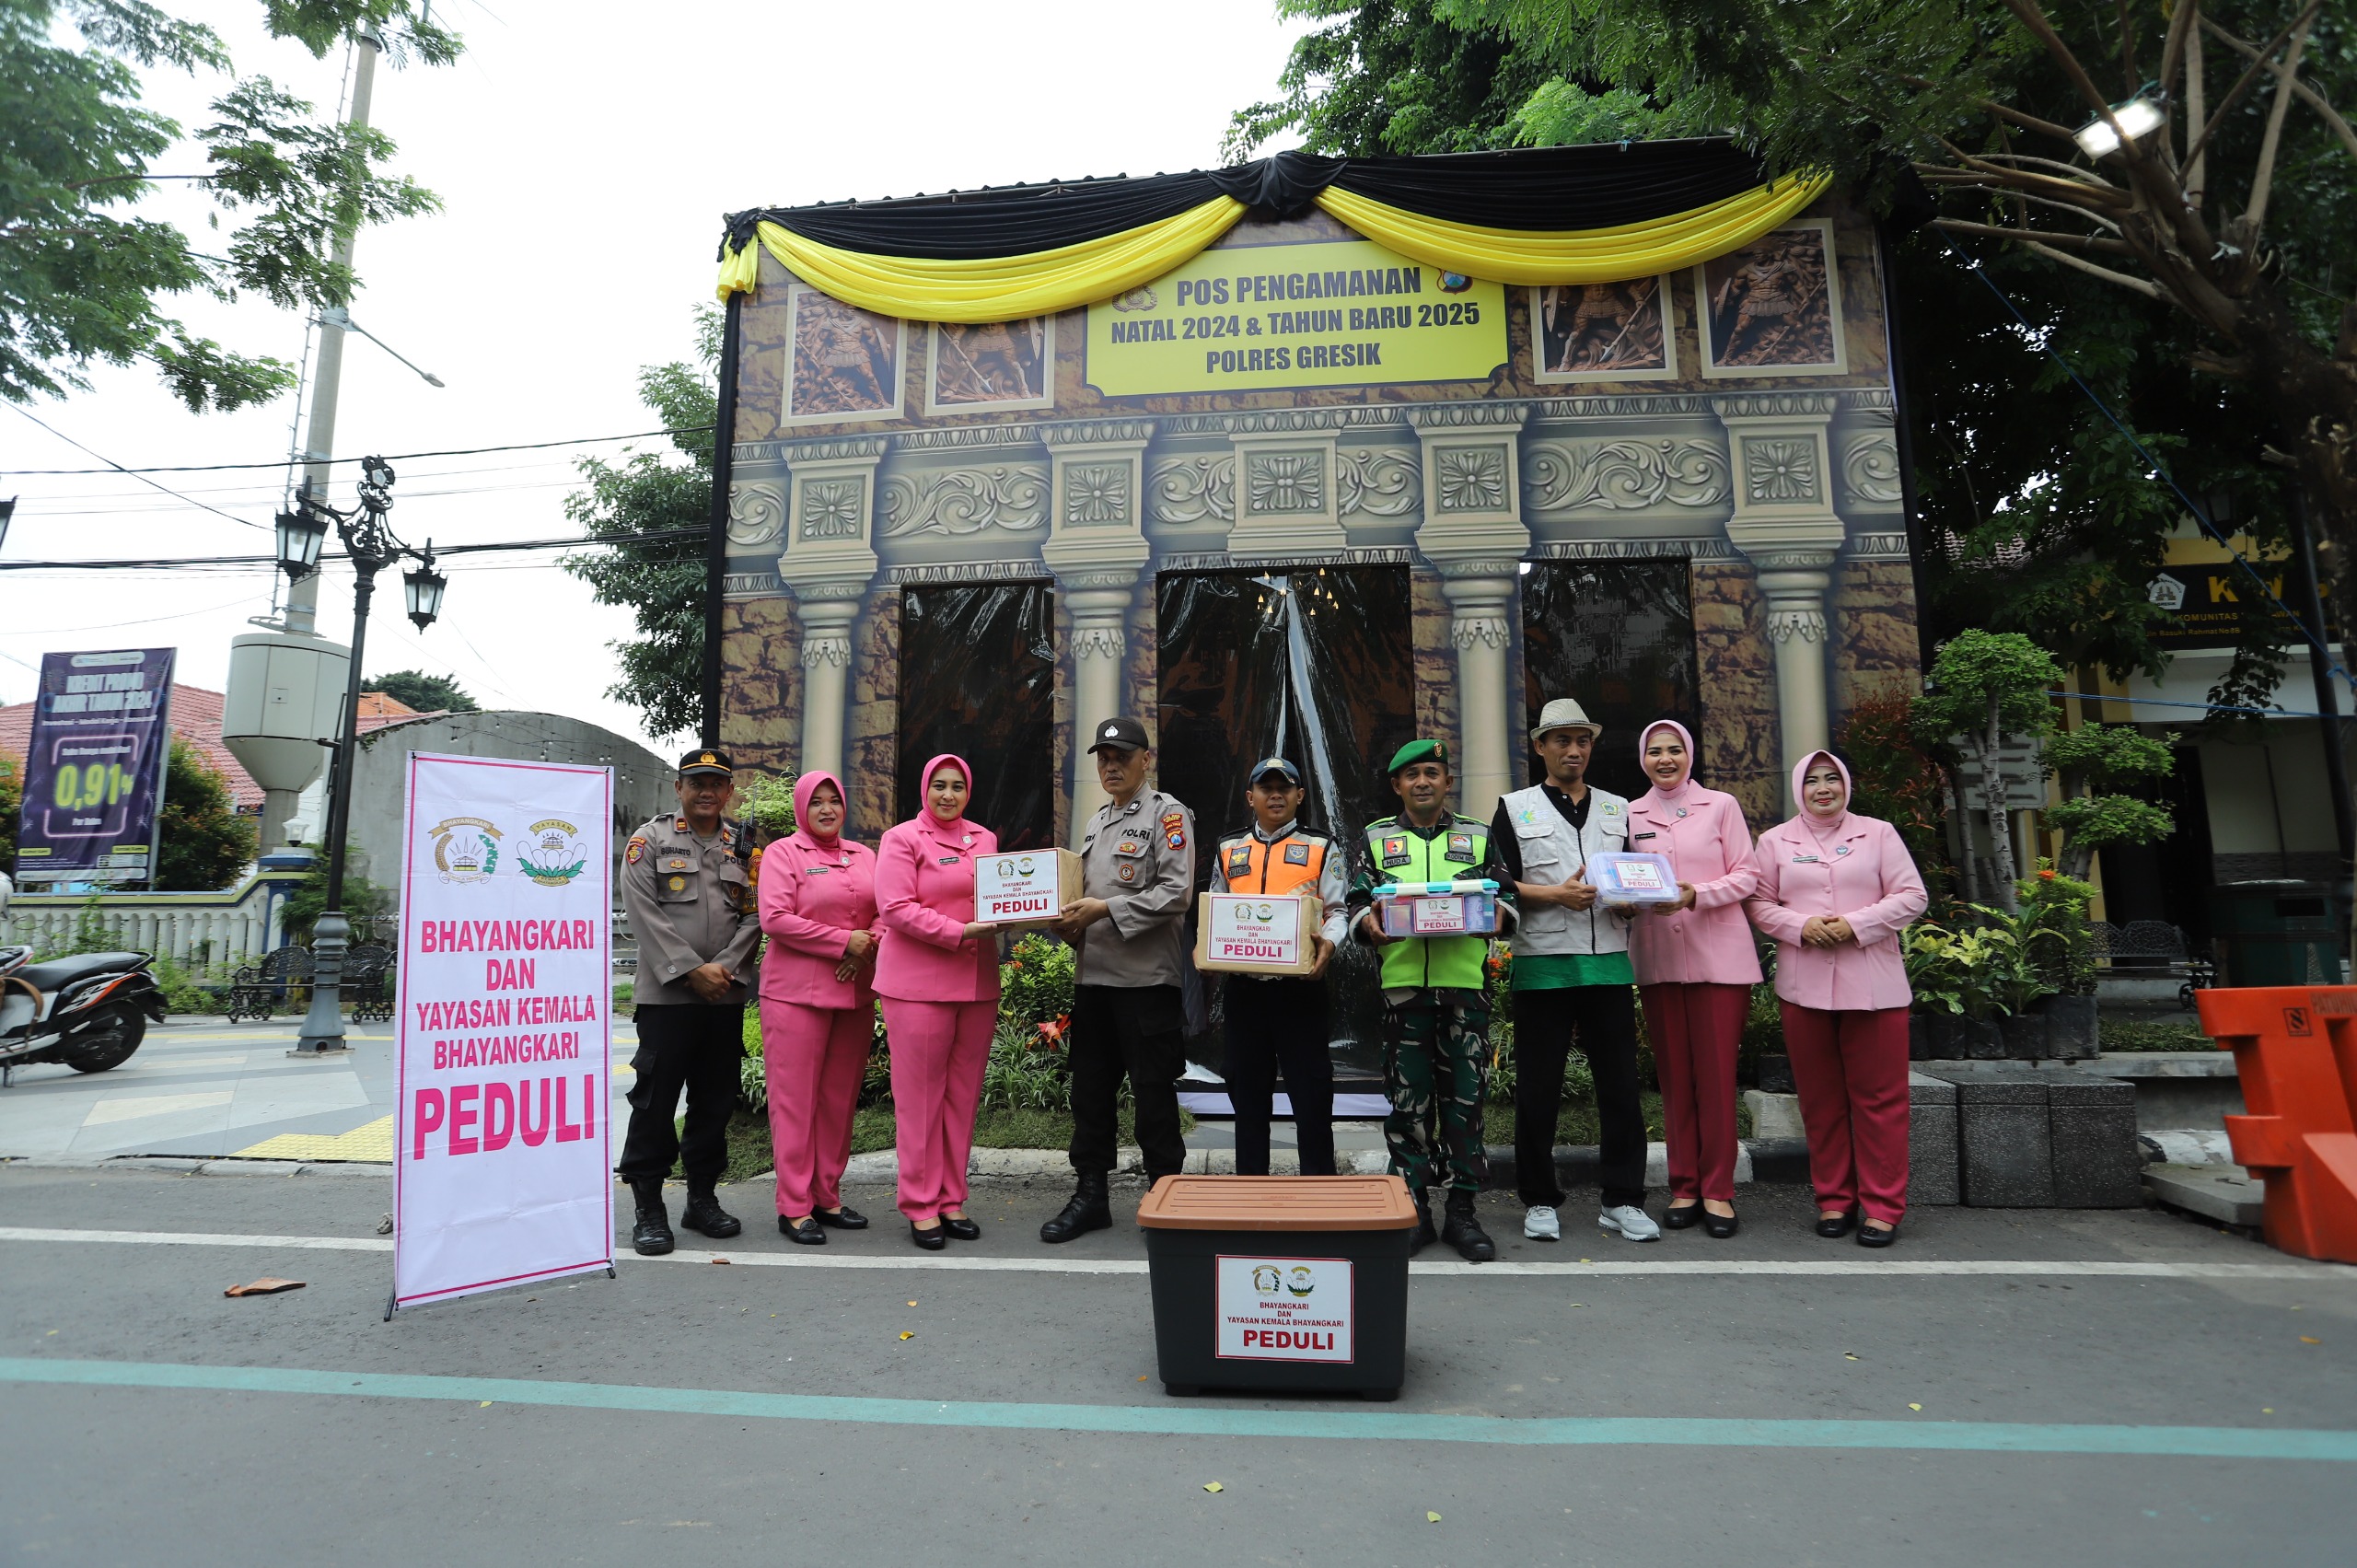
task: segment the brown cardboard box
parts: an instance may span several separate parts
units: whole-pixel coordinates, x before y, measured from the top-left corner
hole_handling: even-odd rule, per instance
[[[1082,863],[1079,854],[1062,849],[999,853],[975,858],[976,919],[1009,930],[1038,927],[1054,921],[1062,908],[1082,896]]]
[[[1323,917],[1323,904],[1314,890],[1292,895],[1248,895],[1205,892],[1199,895],[1197,942],[1193,956],[1198,970],[1273,976],[1304,976],[1315,967],[1315,937]]]

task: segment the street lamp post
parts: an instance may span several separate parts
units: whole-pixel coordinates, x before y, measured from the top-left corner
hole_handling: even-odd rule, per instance
[[[331,523],[355,569],[354,614],[341,731],[335,741],[326,832],[330,863],[325,909],[314,925],[312,993],[295,1054],[311,1056],[347,1049],[340,1004],[343,966],[352,929],[343,909],[348,827],[366,627],[377,573],[405,558],[419,563],[403,575],[407,611],[422,632],[438,616],[447,579],[435,569],[431,542],[421,552],[400,542],[387,522],[396,474],[379,456],[364,459],[359,506],[349,513],[335,511],[304,491],[294,512],[279,514],[277,532],[281,567],[297,581],[318,569],[320,547]]]

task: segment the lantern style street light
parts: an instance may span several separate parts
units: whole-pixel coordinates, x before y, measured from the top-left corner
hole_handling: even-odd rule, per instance
[[[357,508],[341,513],[314,498],[307,489],[297,496],[296,511],[279,514],[276,529],[281,567],[296,581],[319,569],[320,547],[332,526],[355,570],[354,624],[342,724],[334,747],[326,831],[329,858],[326,905],[314,928],[312,991],[295,1054],[315,1055],[346,1049],[340,992],[352,928],[342,906],[366,633],[377,574],[405,558],[418,563],[403,575],[407,612],[422,632],[432,624],[440,611],[447,578],[435,569],[430,540],[423,551],[407,546],[393,534],[387,520],[396,472],[381,457],[364,458]]]

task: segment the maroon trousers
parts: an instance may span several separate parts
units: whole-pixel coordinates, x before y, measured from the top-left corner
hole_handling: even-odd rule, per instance
[[[1909,1170],[1909,1009],[1822,1011],[1786,1002],[1781,1003],[1784,1033],[1808,1143],[1812,1180],[1822,1210],[1861,1208],[1865,1217],[1897,1225],[1904,1215]]]
[[[1672,1201],[1713,1200],[1733,1203],[1737,1147],[1736,1071],[1737,1049],[1750,998],[1749,985],[1704,983],[1662,983],[1639,988],[1663,1097],[1668,1185]]]

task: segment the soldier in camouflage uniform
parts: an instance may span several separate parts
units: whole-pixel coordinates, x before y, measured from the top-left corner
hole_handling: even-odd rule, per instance
[[[1387,1094],[1393,1109],[1384,1122],[1392,1171],[1408,1181],[1420,1215],[1417,1249],[1435,1239],[1426,1190],[1438,1178],[1447,1182],[1446,1215],[1439,1235],[1470,1262],[1493,1260],[1496,1247],[1481,1229],[1473,1206],[1486,1172],[1482,1110],[1490,1057],[1485,985],[1488,937],[1478,935],[1394,939],[1384,935],[1373,890],[1383,884],[1483,879],[1498,882],[1502,923],[1513,920],[1513,888],[1483,824],[1446,809],[1451,779],[1444,743],[1422,738],[1402,746],[1390,761],[1389,777],[1404,810],[1365,827],[1348,900],[1354,937],[1380,950],[1386,1010],[1385,1055]]]

